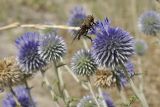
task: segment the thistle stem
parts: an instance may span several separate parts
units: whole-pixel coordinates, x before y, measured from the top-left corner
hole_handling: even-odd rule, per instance
[[[97,105],[97,107],[100,107],[100,104],[99,104],[95,94],[94,93],[93,89],[91,85],[91,82],[89,76],[87,76],[88,84],[89,89],[93,97],[93,98],[95,101]]]
[[[65,69],[69,72],[76,81],[78,84],[79,82],[81,86],[86,90],[88,90],[88,86],[81,82],[78,78],[71,70],[67,65],[64,65]],[[63,61],[65,60],[61,59],[62,62],[65,62]]]
[[[24,82],[26,87],[29,97],[31,104],[32,102],[32,107],[36,107],[35,106],[31,93],[31,90],[25,77]]]
[[[87,43],[85,39],[82,39],[83,44],[86,50],[88,50],[89,49]]]
[[[17,105],[17,107],[22,107],[21,103],[20,103],[16,94],[12,88],[12,86],[10,84],[9,87],[10,91],[13,95],[13,97]]]
[[[57,83],[59,92],[60,93],[60,97],[63,99],[64,103],[66,103],[64,93],[62,88],[61,90],[61,86],[60,82],[61,84],[63,80],[60,79],[62,78],[60,78],[57,66],[56,62],[54,62],[54,69],[56,76],[56,77],[58,81]]]
[[[62,75],[62,71],[59,71],[59,77],[61,81],[60,82],[61,87],[64,87],[62,88],[64,93],[64,94],[66,98],[70,98],[70,96],[67,90],[65,89],[64,84],[63,78]]]
[[[123,68],[123,70],[124,70],[128,80],[130,84],[133,91],[139,99],[140,100],[143,107],[149,107],[147,103],[146,99],[143,93],[139,91],[130,77],[128,72],[124,65],[125,64],[121,64]]]
[[[55,94],[53,90],[52,91],[52,87],[49,82],[45,75],[45,71],[43,70],[41,70],[41,74],[43,78],[43,80],[45,83],[48,89],[49,90],[53,100],[54,100],[54,101],[56,105],[56,107],[60,107],[58,103],[56,97],[55,99]]]
[[[137,62],[138,66],[138,70],[140,75],[139,76],[140,81],[139,88],[140,92],[144,93],[143,92],[143,73],[142,75],[143,71],[142,73],[141,62],[141,58],[139,56]]]
[[[101,88],[99,86],[98,89],[100,97],[102,100],[103,107],[108,107],[108,105],[107,105],[103,96],[103,93]]]

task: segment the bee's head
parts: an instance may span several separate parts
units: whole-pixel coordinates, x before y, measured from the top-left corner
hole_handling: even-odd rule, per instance
[[[94,18],[93,15],[88,15],[87,17],[88,21],[93,22],[94,22]]]

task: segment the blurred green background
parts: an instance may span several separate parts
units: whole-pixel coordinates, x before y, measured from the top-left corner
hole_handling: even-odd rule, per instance
[[[70,11],[73,7],[77,5],[81,5],[85,7],[89,14],[93,14],[95,17],[95,19],[103,19],[107,16],[111,21],[111,25],[122,27],[126,30],[130,32],[136,39],[139,38],[146,40],[149,46],[148,51],[145,56],[142,57],[142,66],[144,73],[144,91],[148,100],[150,107],[159,107],[160,103],[160,68],[159,70],[160,62],[159,58],[160,54],[160,47],[153,42],[156,41],[156,37],[151,37],[144,35],[138,31],[137,24],[138,18],[143,11],[151,10],[155,10],[160,12],[160,3],[156,2],[156,0],[0,0],[0,26],[4,26],[11,23],[15,22],[26,23],[49,24],[66,25],[69,15]],[[7,56],[16,55],[16,48],[14,43],[15,39],[25,32],[28,31],[40,31],[40,30],[28,28],[16,28],[7,30],[0,31],[0,58],[7,57]],[[32,91],[35,99],[38,105],[37,107],[54,107],[51,98],[46,89],[41,87],[42,78],[38,73],[35,77],[30,80],[30,85],[34,87]],[[64,71],[64,78],[66,86],[69,91],[70,95],[73,96],[79,97],[87,94],[88,93],[78,86],[78,85],[68,73]],[[71,39],[72,41],[71,34],[66,30],[58,30],[58,33],[65,38],[68,46],[68,53],[66,57],[66,61],[69,62],[70,58],[76,50],[82,47],[81,42],[74,42],[74,48],[71,44]],[[111,89],[105,89],[112,97],[115,102],[120,102],[120,97],[116,88]],[[55,80],[52,77],[53,73],[50,71],[48,71],[47,74],[52,83]],[[133,107],[140,107],[138,100]],[[5,93],[0,93],[0,103],[2,98]],[[130,90],[126,89],[129,97],[131,94]],[[133,58],[133,61],[137,67],[136,58]],[[135,82],[139,82],[136,80],[137,76],[135,78]],[[122,106],[116,105],[120,107]]]

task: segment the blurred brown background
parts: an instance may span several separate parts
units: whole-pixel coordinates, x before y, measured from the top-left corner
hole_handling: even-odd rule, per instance
[[[89,14],[93,14],[96,19],[103,19],[107,16],[112,22],[110,23],[114,26],[122,27],[126,30],[130,32],[135,38],[142,38],[146,40],[149,46],[148,51],[142,58],[142,66],[144,74],[144,91],[150,107],[160,107],[160,68],[159,70],[160,62],[159,58],[160,54],[160,46],[159,46],[153,42],[156,41],[156,37],[151,37],[144,35],[138,31],[137,22],[139,15],[145,11],[150,9],[160,11],[160,4],[153,0],[0,0],[0,27],[14,22],[27,23],[53,24],[65,25],[68,19],[70,10],[76,5],[79,4],[83,6],[87,9]],[[7,30],[0,31],[0,59],[7,56],[16,55],[15,39],[25,32],[28,31],[40,31],[36,29],[26,28],[15,28]],[[30,80],[30,85],[34,87],[32,91],[36,102],[38,103],[37,107],[54,107],[47,89],[41,87],[42,78],[38,73],[34,78]],[[82,89],[66,71],[64,69],[64,77],[66,88],[68,89],[71,96],[78,97],[85,95],[88,93]],[[82,42],[74,43],[74,48],[71,44],[71,35],[68,31],[64,30],[58,30],[58,33],[65,38],[68,46],[68,53],[65,58],[69,63],[70,58],[76,50],[82,48]],[[117,102],[121,99],[118,92],[115,87],[111,89],[105,89],[112,97],[115,102]],[[47,72],[48,79],[50,77],[50,82],[54,82],[54,74],[51,70]],[[137,58],[135,57],[132,59],[136,66],[137,62]],[[138,101],[132,107],[140,107]],[[5,93],[0,93],[0,103],[4,94]],[[130,89],[126,89],[129,95],[131,95]],[[137,77],[135,77],[135,82],[138,82]]]

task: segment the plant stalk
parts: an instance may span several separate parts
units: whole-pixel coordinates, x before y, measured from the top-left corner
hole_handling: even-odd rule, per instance
[[[43,80],[45,83],[47,87],[50,92],[51,96],[54,101],[56,105],[56,107],[60,107],[58,103],[57,98],[56,99],[55,94],[52,88],[52,87],[49,82],[45,75],[45,71],[43,70],[41,70],[41,74],[43,78]]]
[[[93,89],[91,85],[91,82],[89,76],[87,76],[88,84],[89,89],[93,97],[93,98],[95,101],[97,105],[97,107],[100,107],[100,105],[97,99],[95,94],[94,93]]]
[[[139,91],[130,77],[128,72],[124,65],[125,64],[121,64],[125,73],[127,77],[127,79],[129,82],[133,91],[139,99],[140,100],[143,107],[149,107],[145,97],[143,93]]]
[[[10,86],[9,84],[9,89],[10,91],[13,95],[14,101],[15,99],[16,105],[18,107],[23,107],[19,101],[17,96],[13,89],[12,88],[11,84]]]
[[[31,104],[32,102],[32,107],[35,107],[35,103],[34,102],[31,94],[31,90],[25,77],[24,82],[26,87],[30,100]]]

